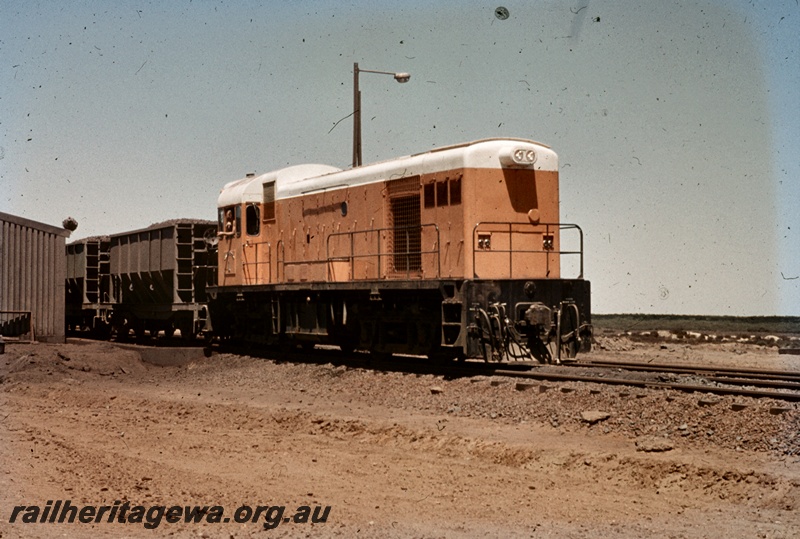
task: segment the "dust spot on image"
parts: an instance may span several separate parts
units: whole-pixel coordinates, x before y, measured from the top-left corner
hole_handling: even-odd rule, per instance
[[[659,297],[661,300],[665,300],[669,298],[669,291],[664,285],[660,286],[658,291]]]

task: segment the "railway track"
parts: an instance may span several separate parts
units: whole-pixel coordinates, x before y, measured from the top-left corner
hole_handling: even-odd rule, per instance
[[[716,367],[661,365],[630,363],[570,363],[557,366],[528,363],[524,364],[490,364],[478,362],[469,362],[448,366],[422,367],[423,371],[448,376],[473,376],[477,374],[508,377],[531,381],[570,382],[591,383],[651,389],[658,389],[760,398],[768,398],[790,402],[800,402],[800,373],[769,370],[720,368]],[[599,371],[597,375],[580,372],[575,373],[581,367]],[[697,378],[691,381],[664,378],[681,377],[691,375]],[[636,378],[629,375],[636,372],[645,374]],[[370,367],[379,369],[385,366],[374,363]],[[393,361],[393,368],[397,368],[398,361]]]
[[[432,364],[425,358],[414,356],[406,356],[389,359],[376,359],[363,353],[343,354],[337,350],[316,350],[331,353],[325,360],[335,359],[349,366],[382,370],[393,370],[418,374],[430,374],[451,377],[484,375],[510,377],[525,380],[592,383],[653,389],[667,389],[679,391],[739,396],[755,398],[768,398],[790,402],[800,402],[800,373],[784,371],[656,364],[602,362],[580,363],[569,363],[561,365],[543,365],[536,363],[517,363],[499,364],[476,361],[448,364]],[[678,377],[692,374],[700,379],[689,383],[679,379],[664,380],[663,377]],[[601,371],[596,375],[573,372],[581,367]],[[640,378],[633,378],[628,375],[639,372]]]
[[[779,371],[768,369],[731,368],[696,365],[683,365],[630,362],[598,361],[592,361],[584,362],[580,361],[568,364],[569,365],[591,368],[621,368],[626,370],[648,372],[667,372],[679,374],[691,374],[718,377],[746,377],[750,379],[774,380],[790,382],[800,384],[800,372],[786,371]]]
[[[769,369],[730,368],[695,365],[675,365],[629,362],[594,361],[570,364],[579,367],[584,367],[588,369],[620,369],[633,372],[648,372],[673,375],[689,375],[700,376],[706,381],[731,386],[775,389],[796,392],[800,392],[800,372],[780,371]]]
[[[759,369],[717,367],[694,365],[680,365],[603,361],[572,362],[557,366],[545,366],[529,363],[522,365],[509,364],[509,368],[500,367],[492,370],[492,374],[530,380],[562,382],[581,382],[655,389],[670,389],[680,391],[776,399],[791,402],[800,402],[800,372]],[[596,376],[586,372],[594,370],[599,371]],[[639,377],[630,377],[634,373],[639,373]],[[583,371],[579,374],[571,372],[576,370]],[[695,377],[688,382],[687,377]]]
[[[417,356],[405,356],[388,359],[374,357],[362,352],[344,353],[336,347],[320,347],[312,353],[298,350],[275,349],[261,350],[246,347],[214,346],[216,352],[260,357],[279,361],[340,364],[353,368],[394,371],[417,374],[439,375],[448,377],[497,376],[516,378],[522,381],[593,383],[603,385],[626,386],[634,388],[656,389],[758,398],[768,398],[789,402],[800,402],[800,372],[757,369],[739,369],[720,367],[603,361],[565,363],[561,365],[543,365],[531,362],[501,364],[476,361],[449,364],[431,363],[425,358]],[[125,344],[126,347],[159,348],[174,348],[170,343],[157,343]],[[192,349],[203,350],[198,346]]]
[[[679,381],[664,381],[608,376],[592,376],[573,374],[566,372],[545,372],[497,369],[492,372],[497,376],[507,376],[524,379],[542,381],[581,382],[655,389],[668,389],[687,392],[709,393],[719,395],[726,395],[743,396],[757,398],[769,398],[793,402],[800,402],[800,384],[787,383],[792,386],[786,386],[786,382],[775,381],[773,385],[767,380],[740,378],[714,379],[710,377],[705,379],[712,384],[692,383],[683,383]],[[760,384],[780,388],[785,391],[757,389],[749,389]]]

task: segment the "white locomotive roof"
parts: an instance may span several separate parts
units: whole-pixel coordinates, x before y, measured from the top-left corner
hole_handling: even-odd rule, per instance
[[[222,189],[218,199],[218,207],[222,207],[249,202],[263,203],[263,184],[275,180],[276,190],[276,198],[285,198],[280,195],[281,190],[297,182],[310,178],[319,177],[342,170],[332,166],[317,164],[303,164],[289,167],[257,176],[248,177],[228,183]]]
[[[510,166],[505,157],[517,150],[534,150],[536,157],[535,161],[530,167],[536,170],[557,171],[558,165],[556,153],[544,145],[527,139],[486,139],[432,150],[427,152],[393,159],[346,170],[324,165],[300,165],[286,168],[253,177],[249,177],[225,184],[218,198],[218,208],[248,202],[263,203],[263,183],[275,181],[275,199],[286,199],[310,193],[343,188],[430,173],[468,168],[489,168],[498,169]]]

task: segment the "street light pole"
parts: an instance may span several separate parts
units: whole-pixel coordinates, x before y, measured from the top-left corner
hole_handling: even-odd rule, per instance
[[[361,99],[359,85],[359,70],[358,63],[354,63],[354,109],[353,132],[353,158],[352,167],[354,168],[361,165],[361,158],[362,154],[361,149]]]
[[[353,168],[361,166],[362,162],[361,118],[361,96],[359,86],[359,74],[362,72],[390,75],[394,77],[397,82],[402,83],[408,82],[410,78],[410,74],[401,72],[396,73],[388,72],[359,69],[358,63],[354,63],[354,93],[353,148]]]

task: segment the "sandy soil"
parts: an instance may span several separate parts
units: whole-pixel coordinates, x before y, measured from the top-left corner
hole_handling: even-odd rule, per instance
[[[182,365],[158,366],[143,361],[138,351],[108,343],[73,342],[65,345],[9,344],[0,360],[0,537],[356,537],[539,537],[618,538],[663,537],[787,538],[800,536],[800,407],[779,402],[721,398],[712,406],[700,406],[701,395],[571,384],[549,384],[549,390],[516,391],[512,382],[481,377],[453,380],[395,372],[379,373],[321,361],[301,364],[227,355],[199,356]],[[8,522],[14,507],[69,499],[73,505],[197,505],[222,506],[228,518],[240,505],[286,505],[288,515],[300,506],[331,506],[326,523],[287,523],[266,531],[261,523],[161,523],[155,531],[134,523],[61,524]],[[726,349],[720,345],[635,344],[623,338],[604,338],[594,357],[627,359],[736,361],[766,367],[800,369],[800,357],[779,356],[774,349],[759,347]],[[582,413],[603,412],[608,418],[588,422]],[[775,406],[789,408],[776,415]],[[736,412],[732,404],[747,405]]]

